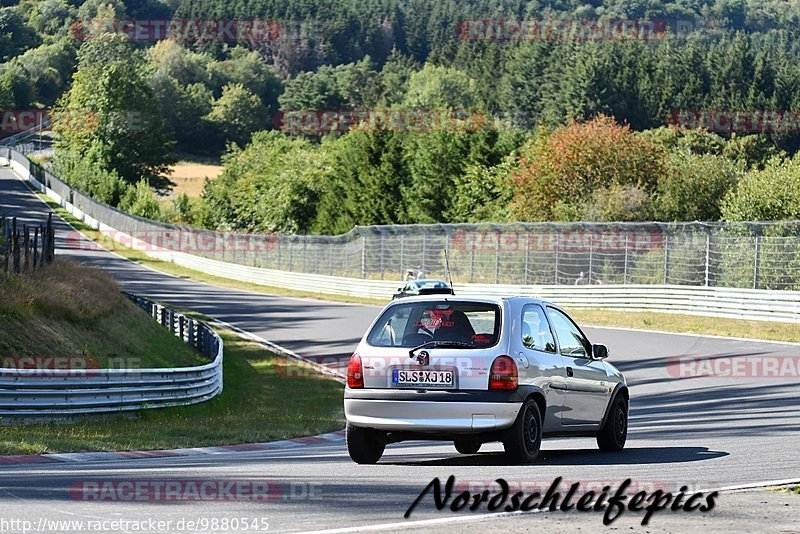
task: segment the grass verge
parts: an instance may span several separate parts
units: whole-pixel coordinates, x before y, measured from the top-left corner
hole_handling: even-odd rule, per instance
[[[107,368],[122,368],[179,367],[208,363],[203,356],[167,331],[121,294],[115,281],[100,270],[86,267],[67,260],[58,260],[35,273],[11,274],[0,273],[0,358],[4,367],[55,365],[51,357],[67,357],[58,365],[81,366]],[[27,357],[39,358],[33,364]]]
[[[777,341],[800,342],[800,324],[763,321],[745,321],[745,320],[650,312],[635,312],[602,310],[572,309],[569,313],[581,324],[673,332],[748,338]],[[141,264],[166,273],[219,286],[266,294],[307,298],[329,301],[375,305],[385,305],[388,300],[362,298],[303,292],[283,288],[246,283],[206,274],[171,263],[150,258],[140,251],[125,249],[116,243],[112,245],[105,243],[121,256]],[[80,230],[92,230],[63,209],[45,195],[39,195],[61,216]]]
[[[157,409],[130,416],[98,421],[81,421],[69,424],[6,425],[0,433],[0,454],[31,454],[84,451],[146,450],[225,445],[269,441],[316,434],[338,430],[344,427],[342,385],[290,359],[274,354],[257,344],[243,339],[231,331],[219,330],[225,344],[224,373],[224,388],[221,395],[210,401],[194,406]]]

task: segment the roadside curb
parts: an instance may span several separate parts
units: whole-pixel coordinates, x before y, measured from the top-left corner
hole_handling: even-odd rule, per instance
[[[250,452],[259,451],[269,451],[299,448],[322,444],[339,444],[344,442],[345,438],[344,430],[315,436],[309,436],[271,442],[238,444],[239,445],[186,448],[166,450],[99,452],[58,453],[25,455],[0,455],[0,466],[8,466],[32,464],[77,463],[112,461],[154,458],[187,457]]]

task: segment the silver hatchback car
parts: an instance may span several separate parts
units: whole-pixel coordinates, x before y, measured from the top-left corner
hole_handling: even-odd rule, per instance
[[[542,437],[595,436],[601,450],[616,451],[623,449],[627,435],[629,392],[623,375],[605,360],[609,350],[603,345],[591,344],[577,324],[558,306],[538,299],[526,297],[473,297],[445,295],[416,297],[391,302],[375,320],[350,359],[344,403],[347,422],[346,436],[349,455],[356,463],[377,463],[387,444],[412,439],[453,440],[458,453],[475,454],[484,442],[501,441],[510,460],[519,463],[532,462],[538,455]]]

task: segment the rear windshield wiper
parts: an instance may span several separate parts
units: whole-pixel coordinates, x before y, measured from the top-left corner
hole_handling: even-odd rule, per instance
[[[416,351],[428,348],[474,348],[474,344],[470,343],[459,342],[453,341],[431,341],[415,347],[409,351],[409,357],[414,359]]]

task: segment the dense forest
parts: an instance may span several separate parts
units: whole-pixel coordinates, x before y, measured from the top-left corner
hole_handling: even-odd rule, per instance
[[[800,218],[798,151],[800,144],[800,4],[774,0],[593,1],[421,0],[131,0],[27,0],[3,3],[0,14],[0,101],[6,110],[51,109],[60,139],[50,165],[70,182],[103,201],[144,216],[207,227],[253,231],[339,233],[355,225],[499,220],[612,220],[775,219]],[[207,182],[202,198],[179,197],[166,206],[155,194],[169,190],[168,172],[178,153],[222,158],[226,168],[220,178]],[[759,122],[712,132],[668,126],[677,118],[711,113],[778,112],[783,120],[770,126]],[[193,20],[248,22],[270,21],[268,34],[240,33],[234,39],[200,38],[189,30]],[[169,39],[140,39],[120,21],[172,21]],[[507,33],[525,20],[578,31],[568,34]],[[634,35],[591,29],[614,28],[622,20],[658,30]]]

